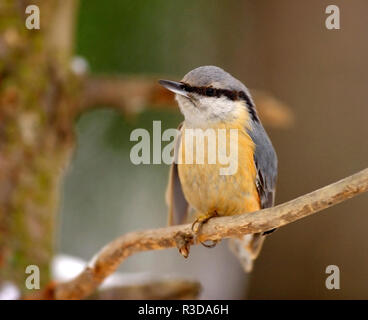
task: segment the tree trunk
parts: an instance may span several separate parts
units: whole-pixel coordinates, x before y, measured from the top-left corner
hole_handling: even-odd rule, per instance
[[[0,6],[0,283],[9,279],[24,292],[25,270],[27,265],[37,265],[40,270],[41,286],[49,281],[49,263],[52,255],[59,190],[60,178],[72,148],[74,139],[72,126],[76,107],[79,81],[69,70],[69,61],[72,49],[73,18],[77,2],[73,0],[61,1],[41,1],[3,0]],[[39,5],[41,26],[40,30],[28,30],[25,25],[25,8],[30,4]]]

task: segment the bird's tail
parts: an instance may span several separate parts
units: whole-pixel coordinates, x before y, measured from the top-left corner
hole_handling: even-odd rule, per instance
[[[234,238],[229,240],[229,247],[231,251],[235,254],[243,267],[244,271],[248,273],[252,271],[254,261],[258,256],[261,250],[265,237],[262,233],[257,233],[253,234],[249,234],[245,235],[240,238]]]

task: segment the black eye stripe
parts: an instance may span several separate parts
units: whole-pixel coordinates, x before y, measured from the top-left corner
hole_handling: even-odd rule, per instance
[[[253,121],[258,122],[259,120],[256,112],[255,107],[250,97],[243,91],[239,91],[215,88],[202,86],[203,87],[191,86],[186,83],[182,82],[183,88],[185,91],[190,92],[198,93],[197,94],[210,97],[218,97],[225,96],[233,101],[238,100],[243,100],[245,101]]]
[[[184,90],[188,92],[193,92],[202,95],[211,97],[214,96],[220,97],[221,96],[225,96],[229,98],[231,100],[245,100],[247,104],[251,105],[253,106],[252,102],[248,95],[243,91],[239,91],[224,89],[220,89],[212,87],[204,87],[206,86],[199,87],[195,86],[191,86],[185,83],[182,83],[183,87]]]

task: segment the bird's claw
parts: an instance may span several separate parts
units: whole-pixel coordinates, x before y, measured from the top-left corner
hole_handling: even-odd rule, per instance
[[[198,233],[199,234],[202,227],[208,220],[217,215],[217,213],[213,214],[215,215],[205,215],[197,218],[193,223],[191,228],[195,235],[195,242],[197,242]],[[209,248],[214,248],[217,244],[220,241],[216,240],[213,240],[211,244],[206,244],[206,243],[199,240],[198,242],[200,242],[204,247]]]
[[[216,247],[216,246],[219,241],[220,240],[210,240],[213,242],[209,244],[207,244],[204,242],[199,241],[201,244],[202,245],[207,248],[212,248]]]

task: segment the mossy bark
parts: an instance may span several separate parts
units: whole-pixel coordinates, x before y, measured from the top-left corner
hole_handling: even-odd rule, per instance
[[[2,0],[0,7],[0,282],[7,280],[13,282],[24,292],[25,270],[27,265],[36,265],[40,268],[41,286],[49,281],[49,263],[53,253],[55,228],[58,203],[60,178],[73,145],[73,121],[75,114],[79,81],[69,69],[69,62],[72,46],[71,34],[73,19],[63,19],[63,9],[70,10],[71,6],[76,6],[76,0],[63,1],[43,0],[30,2],[22,0]],[[25,8],[30,4],[36,4],[40,7],[41,29],[28,30],[25,25]],[[67,30],[68,34],[58,35],[60,42],[55,39],[56,31]]]

